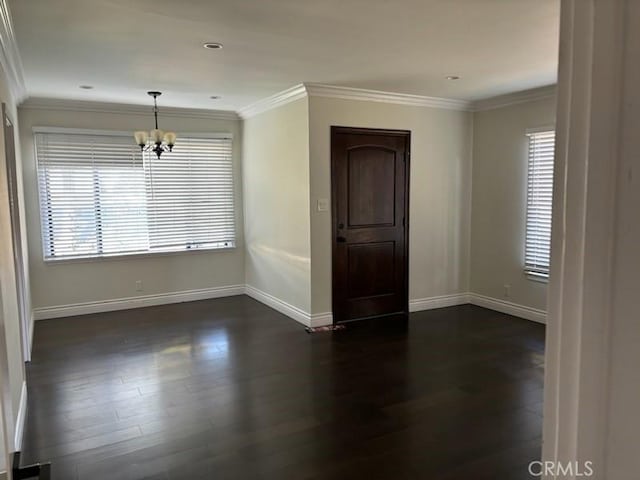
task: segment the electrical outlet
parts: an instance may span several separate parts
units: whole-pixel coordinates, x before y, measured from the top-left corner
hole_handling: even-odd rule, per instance
[[[136,291],[143,291],[143,285],[141,280],[137,280],[135,283]]]
[[[510,298],[510,293],[511,285],[507,284],[505,284],[504,287],[504,297],[506,298]]]

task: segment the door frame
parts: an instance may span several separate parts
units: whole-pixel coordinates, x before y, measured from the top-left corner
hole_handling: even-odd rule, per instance
[[[337,221],[337,186],[334,180],[338,152],[334,150],[335,146],[334,137],[339,134],[372,135],[397,136],[405,137],[406,141],[405,160],[405,184],[404,205],[405,211],[404,234],[404,246],[405,250],[404,263],[404,296],[403,300],[404,310],[401,314],[408,315],[409,311],[409,248],[410,202],[411,130],[339,126],[332,125],[330,131],[330,141],[331,163],[330,175],[331,189],[331,217],[332,273],[332,302],[333,324],[344,323],[352,321],[389,316],[395,314],[386,314],[370,317],[366,317],[357,319],[343,320],[337,318],[335,302],[337,298],[335,294],[336,282],[336,271],[334,267],[337,260],[337,238],[338,234]]]
[[[2,125],[4,140],[4,151],[6,164],[9,201],[13,258],[16,281],[16,287],[22,351],[23,360],[27,362],[31,360],[30,325],[30,315],[27,308],[27,299],[26,268],[23,255],[22,242],[21,213],[19,203],[17,164],[15,130],[15,124],[9,115],[6,104],[2,102]],[[13,152],[8,152],[7,134],[12,134]]]

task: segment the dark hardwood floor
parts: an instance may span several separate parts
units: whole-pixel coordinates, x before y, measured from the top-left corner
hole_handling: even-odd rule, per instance
[[[408,321],[400,319],[348,325],[347,330],[308,335],[298,323],[245,296],[221,299],[37,322],[32,364],[28,365],[29,406],[24,439],[24,463],[51,460],[53,477],[58,480],[145,479],[380,479],[495,480],[528,479],[527,463],[540,457],[544,326],[469,305],[415,313]]]

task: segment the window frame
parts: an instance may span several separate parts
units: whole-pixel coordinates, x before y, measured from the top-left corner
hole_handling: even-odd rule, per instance
[[[551,257],[551,250],[549,257],[549,266],[546,272],[541,272],[535,271],[527,267],[527,244],[529,225],[529,190],[530,186],[529,182],[530,176],[529,174],[531,165],[530,148],[531,137],[536,134],[550,132],[554,132],[554,158],[553,163],[554,169],[554,173],[551,184],[553,190],[555,179],[555,171],[556,133],[556,126],[553,124],[531,128],[527,128],[525,132],[526,140],[526,169],[525,192],[525,222],[523,260],[523,273],[529,280],[547,284],[549,281]],[[550,232],[553,226],[551,221]],[[548,248],[551,249],[551,240]],[[553,204],[551,213],[553,213]]]
[[[211,247],[177,249],[173,250],[141,251],[105,253],[67,257],[47,257],[46,233],[43,228],[44,224],[42,217],[44,212],[42,208],[42,192],[40,187],[39,164],[37,148],[36,134],[69,134],[103,136],[119,136],[133,138],[131,131],[101,129],[88,129],[60,127],[36,126],[32,129],[36,189],[38,201],[39,226],[41,249],[41,258],[45,264],[70,263],[82,263],[115,260],[133,257],[137,258],[179,255],[194,253],[205,253],[233,251],[238,248],[238,220],[236,142],[232,132],[181,132],[178,137],[200,139],[231,139],[231,150],[232,176],[231,180],[233,201],[233,226],[235,240],[232,245]]]

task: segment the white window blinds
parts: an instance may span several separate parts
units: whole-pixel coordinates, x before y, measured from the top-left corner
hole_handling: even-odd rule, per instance
[[[45,259],[77,258],[196,249],[233,247],[235,243],[235,224],[233,190],[232,142],[230,138],[210,138],[188,137],[179,138],[173,152],[164,154],[158,160],[154,154],[142,154],[128,135],[48,132],[35,133],[44,255]]]
[[[552,200],[555,136],[555,131],[551,130],[529,132],[528,179],[527,198],[526,233],[525,258],[525,270],[528,274],[545,278],[549,273],[551,233]]]
[[[147,200],[148,208],[150,249],[155,250],[167,250],[199,248],[221,248],[235,245],[233,186],[232,139],[191,138],[178,138],[172,153],[163,154],[159,160],[151,152],[147,170]]]

